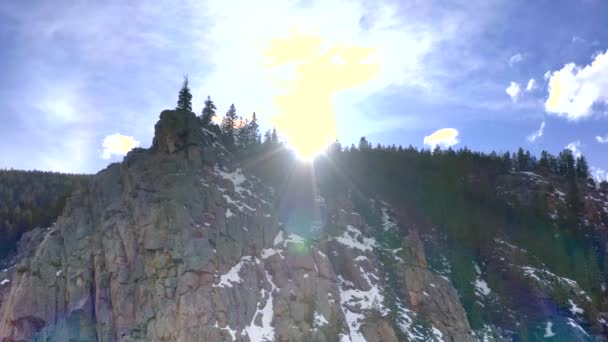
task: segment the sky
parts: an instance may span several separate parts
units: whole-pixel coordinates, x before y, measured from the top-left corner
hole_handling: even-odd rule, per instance
[[[336,138],[344,145],[356,144],[362,135],[373,143],[410,145],[428,148],[438,146],[500,152],[522,147],[538,154],[544,149],[554,154],[567,147],[586,156],[597,178],[608,178],[608,2],[597,0],[551,1],[488,0],[416,1],[389,0],[367,1],[350,0],[172,1],[126,1],[11,0],[0,2],[0,168],[32,169],[91,174],[122,158],[133,146],[150,147],[160,111],[176,106],[177,95],[185,74],[189,77],[195,113],[201,112],[204,99],[210,95],[222,116],[234,102],[238,114],[247,117],[255,110],[263,130],[276,126],[289,143],[311,152]]]

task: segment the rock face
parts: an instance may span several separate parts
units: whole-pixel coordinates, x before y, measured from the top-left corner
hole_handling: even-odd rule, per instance
[[[376,209],[383,212],[385,220],[381,225],[373,225],[351,210],[346,198],[341,205],[327,205],[323,230],[317,239],[307,240],[282,230],[275,213],[273,191],[245,170],[236,167],[229,152],[223,148],[212,132],[202,129],[193,113],[164,110],[160,116],[153,144],[149,150],[137,149],[129,153],[122,163],[114,164],[97,174],[89,187],[71,198],[63,214],[52,228],[34,230],[25,237],[17,257],[3,274],[9,280],[0,285],[0,337],[4,341],[320,341],[393,341],[436,338],[451,341],[472,341],[473,337],[463,308],[451,283],[426,267],[423,247],[415,231],[411,231],[397,248],[376,237],[379,231],[400,231],[401,227],[385,204],[375,203]]]

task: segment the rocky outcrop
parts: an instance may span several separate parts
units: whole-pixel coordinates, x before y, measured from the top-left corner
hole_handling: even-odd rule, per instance
[[[35,230],[25,237],[18,255],[4,273],[10,280],[0,286],[0,337],[5,341],[266,341],[396,341],[411,338],[411,325],[402,315],[419,315],[426,320],[428,336],[456,341],[471,341],[466,316],[450,283],[424,267],[424,253],[415,235],[406,238],[401,256],[412,262],[392,265],[398,270],[398,291],[393,291],[388,281],[389,269],[382,258],[385,246],[374,237],[386,227],[374,227],[345,205],[335,206],[326,215],[325,229],[317,239],[307,240],[282,230],[275,213],[273,191],[235,164],[213,133],[201,128],[193,113],[164,110],[155,128],[155,138],[150,150],[137,149],[129,153],[122,163],[111,165],[96,175],[88,188],[70,199],[63,214],[52,228]],[[408,295],[391,297],[397,292]]]

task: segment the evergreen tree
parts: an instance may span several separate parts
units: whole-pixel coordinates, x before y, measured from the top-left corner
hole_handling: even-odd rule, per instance
[[[278,133],[275,126],[273,129],[271,135],[271,143],[275,145],[278,145],[279,143]]]
[[[249,147],[251,143],[250,138],[250,134],[249,132],[250,128],[248,120],[241,117],[239,117],[237,121],[236,134],[236,139],[235,144],[239,146],[240,148],[245,149]]]
[[[224,140],[224,142],[229,149],[234,149],[235,143],[235,126],[237,122],[237,117],[236,110],[234,104],[232,104],[222,120],[221,129]]]
[[[249,123],[248,134],[248,139],[251,145],[252,144],[260,144],[261,138],[259,132],[259,126],[257,122],[257,117],[255,111],[252,115],[252,119]]]
[[[574,157],[571,150],[565,149],[559,154],[558,163],[558,170],[559,174],[567,177],[568,178],[575,178],[576,174]]]
[[[209,95],[204,103],[204,107],[202,111],[201,117],[201,121],[204,127],[208,127],[212,122],[212,119],[215,117],[217,108],[211,99]]]
[[[270,145],[271,143],[271,132],[272,131],[268,130],[264,133],[264,137],[263,144],[266,145]]]
[[[358,148],[360,151],[364,151],[371,150],[371,146],[370,144],[365,137],[361,137],[359,143]]]
[[[544,171],[549,171],[549,153],[545,150],[544,150],[541,152],[541,156],[538,165],[539,168]]]
[[[191,112],[192,110],[192,95],[188,86],[188,78],[189,77],[185,76],[184,81],[179,93],[177,105],[176,110],[180,110],[187,111]]]
[[[511,157],[509,152],[505,152],[502,157],[502,162],[504,170],[508,172],[509,171],[511,171],[513,166],[512,163]]]
[[[589,169],[588,164],[585,157],[581,155],[581,156],[576,159],[576,174],[578,178],[580,178],[585,179],[589,177]]]

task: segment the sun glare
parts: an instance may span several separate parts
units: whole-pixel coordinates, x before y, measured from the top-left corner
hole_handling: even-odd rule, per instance
[[[287,146],[291,151],[293,151],[298,159],[305,162],[311,162],[317,157],[325,153],[325,151],[328,145],[324,147],[319,149],[315,145],[311,145],[307,147],[305,146],[298,146],[292,145],[288,143]]]
[[[311,160],[325,150],[337,137],[336,119],[334,113],[333,96],[343,90],[360,86],[375,77],[380,71],[379,63],[375,58],[375,49],[370,47],[354,46],[339,43],[325,46],[322,37],[293,30],[288,36],[273,39],[264,52],[269,62],[264,66],[269,72],[290,65],[294,66],[293,78],[286,80],[271,79],[284,91],[272,100],[279,111],[272,117],[272,121],[281,135],[285,136],[292,149],[304,160]]]

